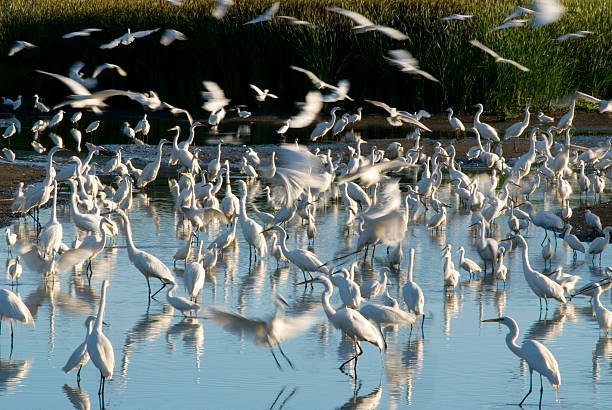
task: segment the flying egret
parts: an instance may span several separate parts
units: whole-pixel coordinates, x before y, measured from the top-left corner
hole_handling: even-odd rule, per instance
[[[360,346],[360,341],[365,341],[377,346],[381,353],[384,346],[384,342],[380,333],[377,328],[373,325],[357,310],[347,307],[336,310],[330,305],[330,298],[333,292],[333,287],[331,281],[326,277],[321,276],[298,284],[305,284],[315,282],[322,283],[325,287],[321,300],[325,312],[329,320],[335,328],[341,329],[347,337],[353,340],[355,356],[342,363],[339,369],[344,372],[344,366],[355,359],[355,377],[358,357],[364,352]]]
[[[86,340],[87,350],[91,360],[100,372],[101,377],[98,395],[103,396],[104,394],[105,379],[112,379],[115,362],[113,347],[110,341],[102,331],[102,326],[105,312],[107,288],[110,285],[108,280],[103,280],[101,287],[101,294],[98,312],[92,332]]]
[[[278,10],[280,6],[280,2],[275,2],[272,6],[268,8],[265,12],[253,19],[244,23],[244,25],[260,23],[260,22],[271,21],[274,16],[274,15]]]
[[[77,378],[77,384],[80,384],[80,373],[83,366],[87,364],[90,359],[89,354],[87,350],[87,340],[91,333],[93,329],[93,325],[96,319],[96,316],[88,316],[85,322],[85,327],[87,331],[85,339],[73,352],[62,369],[66,374],[78,367]]]
[[[540,373],[541,384],[539,405],[541,406],[543,390],[542,376],[546,377],[554,388],[557,390],[561,383],[561,377],[558,364],[552,353],[542,344],[535,340],[529,339],[525,339],[520,347],[515,342],[518,337],[519,329],[515,320],[510,317],[502,317],[498,318],[485,320],[482,322],[498,322],[508,327],[509,331],[506,337],[506,343],[510,350],[520,358],[526,361],[529,367],[530,375],[530,387],[528,392],[518,405],[522,407],[522,404],[532,391],[532,378],[534,370]]]
[[[258,87],[256,85],[250,84],[248,85],[258,94],[255,96],[257,101],[262,102],[267,98],[279,99],[277,98],[279,97],[269,92],[269,89],[264,89],[263,91]]]
[[[477,40],[470,40],[470,44],[480,49],[486,53],[493,57],[496,63],[504,63],[509,64],[514,66],[520,70],[529,73],[530,69],[520,64],[513,60],[507,59],[500,56],[494,51],[484,45]]]

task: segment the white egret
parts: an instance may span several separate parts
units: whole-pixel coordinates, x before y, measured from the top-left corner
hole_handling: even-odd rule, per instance
[[[45,113],[48,112],[49,112],[49,108],[41,101],[40,97],[36,94],[34,96],[35,102],[34,107],[41,112]]]
[[[263,231],[262,234],[270,230],[275,230],[279,236],[279,245],[284,255],[289,261],[300,269],[304,275],[304,279],[306,275],[306,272],[320,272],[329,274],[329,269],[323,265],[323,264],[316,255],[308,250],[297,248],[290,251],[286,245],[286,241],[287,235],[285,230],[281,227],[277,225],[273,225],[273,226]]]
[[[183,41],[188,39],[184,33],[183,33],[174,29],[167,29],[163,31],[160,39],[160,43],[165,46],[167,46],[177,40]]]
[[[459,118],[455,117],[453,117],[453,112],[452,108],[447,108],[446,110],[448,113],[448,120],[451,127],[453,131],[457,132],[458,131],[464,132],[465,131],[465,127],[464,125]]]
[[[41,256],[44,257],[50,256],[58,251],[63,239],[63,228],[57,219],[57,181],[54,180],[54,192],[52,212],[50,219],[46,226],[42,230],[39,237],[38,247],[42,254]]]
[[[600,218],[589,209],[586,209],[584,214],[585,218],[586,224],[595,230],[599,232],[603,232],[602,224]]]
[[[245,182],[239,179],[238,183],[240,186],[242,191],[240,201],[239,222],[245,239],[249,245],[250,257],[251,255],[251,247],[256,249],[255,260],[258,252],[262,259],[267,255],[267,244],[263,235],[261,235],[263,229],[260,225],[247,215],[246,205],[247,191],[247,186]]]
[[[347,307],[336,310],[330,305],[330,298],[333,292],[333,287],[331,281],[326,277],[321,276],[299,284],[305,284],[315,282],[322,283],[325,287],[321,300],[326,315],[333,326],[343,331],[346,336],[353,340],[354,346],[355,356],[341,364],[339,368],[344,373],[344,366],[355,359],[355,374],[357,359],[363,352],[360,346],[360,341],[366,341],[376,346],[382,352],[384,346],[384,342],[380,333],[377,328],[373,325],[357,310]]]
[[[248,85],[257,93],[256,98],[257,101],[261,102],[265,101],[266,98],[271,98],[276,99],[279,98],[275,95],[269,92],[269,89],[264,89],[263,91],[258,87],[252,84]]]
[[[549,237],[547,240],[546,245],[543,246],[541,251],[545,264],[545,270],[546,268],[547,262],[551,267],[552,265],[552,257],[554,256],[555,250],[554,252],[554,247],[551,242]]]
[[[391,64],[399,68],[401,72],[409,73],[410,74],[419,75],[431,81],[439,83],[439,80],[429,73],[420,69],[418,60],[412,56],[413,55],[406,50],[400,49],[394,50],[388,50],[389,57],[386,57],[387,61]]]
[[[319,138],[325,136],[333,127],[335,123],[336,119],[336,111],[342,109],[339,107],[333,107],[330,113],[331,117],[329,121],[320,122],[313,130],[310,135],[310,140],[315,141]]]
[[[37,46],[33,44],[26,41],[16,41],[10,49],[8,55],[9,57],[14,55],[19,52],[25,49],[28,49],[37,47]]]
[[[371,279],[362,282],[360,289],[362,297],[366,299],[371,299],[377,296],[377,295],[385,293],[387,284],[387,272],[383,271],[381,275],[383,280],[379,280],[380,278]]]
[[[145,37],[156,32],[160,29],[158,28],[150,30],[138,31],[132,33],[128,27],[128,32],[108,43],[99,46],[100,49],[111,49],[115,48],[120,45],[128,45],[134,42],[134,40]]]
[[[356,12],[336,7],[329,7],[328,10],[335,13],[342,15],[352,20],[356,25],[352,28],[358,33],[362,33],[373,30],[378,31],[387,36],[395,40],[406,40],[408,37],[400,31],[390,27],[380,25],[376,25],[366,17]]]
[[[202,252],[204,241],[200,241],[199,248],[196,260],[186,265],[183,276],[185,288],[189,295],[190,299],[195,301],[198,295],[202,289],[204,284],[206,272],[202,264],[203,253]]]
[[[105,379],[112,379],[115,362],[113,347],[109,339],[104,334],[102,330],[106,301],[107,287],[110,285],[108,280],[103,280],[101,287],[101,291],[100,302],[98,312],[92,332],[86,340],[87,350],[91,360],[100,372],[101,377],[98,395],[103,396],[104,392]]]
[[[226,330],[242,337],[245,334],[253,337],[253,342],[260,346],[269,347],[277,366],[282,369],[273,349],[276,346],[291,368],[294,368],[293,364],[283,351],[281,345],[282,342],[297,336],[312,326],[317,318],[312,309],[306,310],[300,314],[288,316],[285,314],[285,310],[281,303],[286,304],[285,300],[273,290],[272,298],[276,306],[276,310],[273,316],[268,319],[250,318],[238,313],[232,312],[217,308],[210,308],[207,312],[207,317],[216,324]]]
[[[576,100],[577,99],[573,98],[570,106],[570,110],[560,118],[558,123],[556,127],[558,133],[563,131],[568,130],[572,127],[575,111]]]
[[[474,127],[477,130],[481,137],[489,139],[495,142],[500,142],[497,131],[493,127],[488,124],[484,123],[480,121],[480,116],[483,112],[484,108],[482,104],[479,103],[474,106],[478,107],[478,111],[475,115],[473,122]]]
[[[506,250],[506,248],[502,246],[498,247],[498,252],[494,269],[494,273],[496,281],[500,280],[504,281],[504,288],[505,285],[508,269],[503,261]]]
[[[485,238],[485,222],[481,215],[479,222],[478,220],[474,225],[476,225],[478,229],[478,234],[476,242],[476,247],[479,254],[484,263],[485,275],[487,270],[487,263],[493,268],[495,263],[498,251],[499,244],[496,239],[490,238]]]
[[[265,12],[253,19],[244,23],[244,25],[260,23],[260,22],[269,21],[273,18],[274,14],[278,11],[280,4],[280,2],[275,2]]]
[[[515,236],[519,245],[522,249],[523,271],[525,279],[530,288],[538,297],[540,301],[540,309],[542,308],[541,299],[544,298],[546,303],[546,308],[548,311],[548,298],[552,298],[562,303],[566,303],[566,300],[564,296],[564,289],[557,283],[532,268],[529,261],[528,250],[528,245],[525,239],[520,234]]]
[[[519,330],[517,323],[510,317],[500,317],[500,318],[484,320],[484,322],[498,322],[508,327],[509,331],[506,337],[506,343],[510,350],[520,358],[526,361],[529,367],[530,375],[530,387],[528,392],[518,405],[522,407],[522,404],[532,391],[532,378],[534,370],[540,373],[541,384],[540,395],[540,408],[541,406],[543,390],[542,376],[546,377],[556,390],[561,384],[561,377],[558,364],[555,358],[548,348],[536,340],[526,339],[523,341],[522,346],[518,346],[515,341],[518,338]]]
[[[13,319],[21,322],[25,324],[32,324],[34,327],[34,320],[28,308],[18,295],[7,289],[0,289],[0,331],[1,329],[1,324],[3,320],[9,320],[11,328],[11,351],[13,347]]]
[[[142,188],[155,180],[159,171],[161,165],[162,153],[163,144],[170,142],[165,139],[160,139],[158,146],[158,151],[157,156],[155,160],[150,162],[143,168],[141,173],[137,180],[136,185],[138,188]]]
[[[231,227],[227,231],[222,233],[209,244],[208,249],[213,249],[211,248],[216,247],[222,251],[227,247],[234,243],[236,239],[236,229],[239,215],[235,214],[231,219]]]
[[[606,226],[603,230],[604,237],[598,237],[593,240],[590,245],[587,253],[593,255],[592,260],[593,265],[594,261],[596,255],[599,255],[599,263],[601,266],[601,255],[608,245],[610,241],[610,232],[612,231],[612,227]]]
[[[363,316],[376,324],[384,343],[385,349],[387,348],[387,343],[382,328],[388,326],[395,326],[407,324],[413,325],[416,319],[416,315],[412,313],[404,311],[398,308],[377,304],[367,304],[360,307],[359,311]]]
[[[20,262],[20,256],[16,256],[18,257],[14,259],[12,263],[10,263],[11,259],[7,260],[9,264],[7,268],[7,272],[12,282],[16,282],[18,286],[18,279],[21,275],[23,271],[23,269]]]
[[[600,301],[600,295],[608,288],[604,289],[599,283],[595,282],[589,286],[582,288],[579,292],[578,290],[574,296],[590,291],[592,291],[593,295],[593,310],[595,311],[595,315],[599,325],[600,332],[603,331],[607,334],[612,328],[612,312],[607,309]]]
[[[424,320],[424,296],[420,287],[413,279],[414,256],[415,252],[413,247],[410,250],[410,256],[407,277],[407,281],[402,288],[402,296],[409,312],[413,312],[416,316],[422,315]]]
[[[172,295],[174,289],[178,286],[176,282],[172,282],[167,292],[167,300],[170,305],[181,312],[184,317],[186,312],[190,312],[200,310],[200,305],[184,297],[177,297]]]
[[[598,104],[599,108],[598,107],[599,113],[612,112],[612,100],[601,100],[597,98],[587,94],[577,91],[575,94],[577,98],[596,104]]]
[[[573,257],[575,260],[578,252],[585,253],[586,251],[584,246],[581,242],[575,235],[571,234],[572,226],[569,224],[567,224],[566,229],[563,236],[563,239],[573,251]]]
[[[459,266],[467,272],[469,273],[471,278],[473,274],[482,272],[482,268],[474,261],[464,256],[465,250],[463,246],[460,246],[457,251],[457,253],[460,253],[460,259]]]
[[[225,178],[226,190],[225,195],[221,202],[220,206],[220,210],[225,214],[228,219],[232,217],[235,213],[237,216],[240,212],[240,202],[237,196],[232,192],[230,180],[230,169],[229,162],[227,159],[225,162]]]
[[[530,69],[520,64],[513,60],[503,58],[496,53],[496,52],[485,46],[477,40],[469,40],[470,44],[480,49],[486,53],[493,57],[496,63],[504,63],[509,64],[514,66],[520,70],[526,72],[530,71]]]
[[[504,137],[505,140],[512,138],[516,138],[520,137],[529,124],[530,118],[530,114],[529,109],[532,104],[527,104],[525,108],[525,113],[523,121],[517,122],[508,127],[505,132]]]
[[[87,350],[87,340],[91,333],[93,329],[93,325],[96,319],[96,316],[88,316],[85,322],[85,327],[87,331],[85,339],[73,352],[62,369],[66,374],[74,369],[78,368],[77,377],[77,384],[80,384],[80,373],[83,366],[87,364],[90,359],[89,354]]]
[[[454,21],[452,20],[461,21],[465,21],[475,16],[472,14],[468,15],[464,14],[458,14],[454,13],[450,15],[440,18],[441,21]]]
[[[147,280],[148,292],[149,298],[153,298],[158,293],[169,284],[176,282],[174,276],[168,267],[156,257],[135,247],[132,237],[131,225],[127,215],[122,209],[117,209],[116,211],[122,219],[124,224],[124,233],[130,262],[140,271]],[[151,296],[150,278],[158,278],[162,283],[162,287]]]
[[[562,266],[558,266],[547,275],[548,277],[560,285],[569,296],[572,290],[574,290],[576,284],[581,278],[581,276],[568,274],[563,272]]]

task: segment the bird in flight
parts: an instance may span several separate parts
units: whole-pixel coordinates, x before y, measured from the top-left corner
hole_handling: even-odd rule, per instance
[[[496,63],[504,63],[509,64],[514,66],[520,70],[526,72],[530,71],[528,68],[512,60],[503,58],[495,52],[481,43],[477,40],[470,40],[470,44],[480,49],[494,58]]]

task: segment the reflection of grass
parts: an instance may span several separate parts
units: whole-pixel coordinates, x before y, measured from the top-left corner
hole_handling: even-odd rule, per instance
[[[100,77],[102,87],[145,91],[152,88],[173,105],[195,108],[200,105],[201,79],[218,81],[235,103],[255,101],[247,84],[251,82],[270,88],[281,97],[273,109],[292,109],[293,101],[301,100],[310,85],[304,76],[287,68],[291,63],[310,69],[328,81],[349,78],[352,82],[351,95],[358,98],[382,99],[402,108],[440,110],[450,105],[460,109],[481,101],[488,109],[506,113],[529,101],[538,108],[546,108],[554,99],[577,89],[607,98],[612,94],[612,59],[610,55],[612,10],[607,2],[596,0],[564,0],[568,11],[558,23],[538,28],[518,28],[491,32],[517,3],[509,0],[388,0],[366,1],[284,0],[278,12],[313,22],[317,27],[292,27],[277,19],[268,24],[242,26],[243,22],[257,15],[271,4],[271,0],[239,0],[222,21],[210,17],[213,1],[185,0],[184,7],[175,7],[162,0],[10,0],[0,11],[0,86],[4,95],[31,97],[36,91],[54,102],[69,92],[62,85],[33,73],[36,68],[65,74],[73,61],[82,60],[87,63],[86,74],[97,64],[108,62],[121,64],[128,72],[127,80],[108,73]],[[364,14],[376,23],[395,27],[410,36],[405,42],[397,42],[375,33],[357,35],[351,32],[351,21],[324,10],[331,5],[338,5]],[[124,33],[128,27],[136,31],[158,27],[179,29],[190,38],[190,42],[178,42],[169,47],[160,46],[158,34],[112,50],[99,50],[97,46]],[[384,61],[383,54],[390,48],[406,48],[419,60],[422,68],[440,79],[441,85],[400,73]],[[467,43],[475,37],[504,57],[516,60],[531,69],[531,73],[523,73],[510,66],[496,64],[492,59]],[[105,30],[88,38],[61,40],[61,34],[85,27],[99,27]],[[5,57],[10,47],[17,39],[29,41],[41,47],[23,52],[11,58]],[[559,35],[582,29],[597,33],[586,38],[559,43],[553,40]],[[440,22],[439,18],[454,12],[478,14],[476,18],[463,22]]]

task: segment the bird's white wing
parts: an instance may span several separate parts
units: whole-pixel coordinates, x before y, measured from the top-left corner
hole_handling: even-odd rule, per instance
[[[207,207],[200,210],[199,214],[205,224],[207,224],[214,220],[218,220],[224,224],[229,224],[230,221],[225,214],[221,211],[215,208],[211,207]]]
[[[160,30],[160,28],[156,28],[156,29],[133,32],[132,35],[135,38],[142,38],[149,35],[154,33]]]
[[[315,307],[299,314],[300,315],[288,315],[283,318],[278,333],[279,338],[278,342],[282,342],[290,339],[296,337],[314,325],[318,318],[317,311],[319,307]]]
[[[520,70],[525,72],[529,72],[531,70],[530,69],[513,60],[502,58],[498,58],[497,57],[496,62],[500,63],[504,63],[509,64],[514,66]]]
[[[93,78],[96,78],[100,73],[106,69],[115,69],[119,75],[124,77],[127,76],[127,72],[124,70],[119,66],[115,64],[108,63],[104,63],[96,67],[92,75]]]
[[[352,20],[359,26],[374,26],[373,22],[368,19],[364,16],[358,13],[348,10],[337,7],[331,7],[327,9],[332,12],[337,13],[346,17]]]
[[[0,292],[0,302],[3,307],[3,316],[10,318],[14,318],[17,320],[27,324],[30,323],[34,323],[34,320],[28,308],[25,304],[21,299],[21,298],[11,291],[3,289]]]
[[[561,383],[558,363],[548,348],[541,343],[535,340],[527,339],[522,344],[522,351],[523,357],[532,368],[540,373],[548,379],[555,388]]]
[[[40,70],[35,70],[38,72],[43,74],[48,75],[62,82],[75,94],[81,96],[87,96],[91,95],[90,91],[80,83],[70,78],[61,75]]]
[[[314,83],[318,82],[322,82],[314,73],[308,70],[292,65],[291,64],[290,68],[297,71],[301,72],[307,75],[308,78]]]
[[[486,53],[497,59],[497,58],[501,57],[495,52],[481,43],[477,40],[474,39],[469,41],[472,45],[480,49]]]
[[[234,1],[232,0],[216,0],[214,8],[212,12],[213,17],[217,19],[222,19],[226,14],[230,7],[234,5]]]
[[[528,22],[527,21],[526,19],[520,19],[516,20],[511,20],[507,21],[493,29],[493,31],[498,31],[503,29],[515,27],[519,27],[524,25]]]
[[[166,29],[162,34],[161,38],[160,39],[160,43],[165,46],[169,45],[176,40],[187,40],[187,39],[186,35],[179,31],[172,29]]]
[[[209,308],[207,312],[207,318],[225,330],[240,336],[244,332],[248,333],[253,336],[260,332],[265,332],[265,322],[261,320],[254,320],[240,314],[216,308]]]
[[[55,273],[60,274],[68,271],[74,266],[84,262],[91,256],[91,250],[85,249],[75,248],[77,249],[71,249],[63,253],[58,257],[56,258],[55,269]]]
[[[531,6],[534,12],[531,25],[535,27],[546,25],[553,23],[559,20],[566,11],[565,7],[562,6],[558,0],[536,0],[531,3]]]
[[[589,102],[593,103],[598,104],[602,101],[601,100],[594,97],[585,93],[579,92],[581,91],[576,91],[575,94],[576,98]]]
[[[185,114],[191,126],[193,123],[193,118],[189,112],[185,109],[175,107],[165,102],[162,102],[162,106],[170,110],[171,113],[175,116],[177,116],[181,114]]]
[[[280,5],[280,2],[276,2],[268,9],[263,13],[255,18],[245,23],[244,24],[244,25],[257,23],[270,20],[275,13],[277,12]]]
[[[89,28],[74,32],[72,32],[68,33],[62,36],[63,39],[67,39],[75,37],[80,37],[89,36],[91,33],[96,32],[102,31],[102,29],[94,28]]]
[[[316,91],[311,91],[306,94],[305,101],[301,106],[299,113],[291,118],[290,128],[303,128],[309,125],[313,122],[323,106],[322,96],[320,92]]]
[[[262,90],[258,87],[252,84],[249,84],[250,87],[256,92],[257,92],[258,95],[262,95],[264,94]]]
[[[366,99],[365,101],[370,103],[374,105],[384,109],[385,110],[390,114],[394,111],[393,110],[391,107],[384,103],[379,101],[372,100],[368,100]]]
[[[101,49],[109,49],[116,48],[121,42],[122,37],[120,37],[113,40],[108,43],[102,44],[98,47]]]
[[[371,26],[374,30],[378,31],[387,36],[395,40],[401,41],[409,38],[405,34],[398,30],[387,26],[377,25],[373,25],[375,26]]]
[[[203,109],[211,112],[215,112],[229,104],[230,100],[225,96],[224,92],[215,82],[209,81],[203,81],[203,84],[207,91],[201,92],[202,97],[208,100],[203,104]]]

